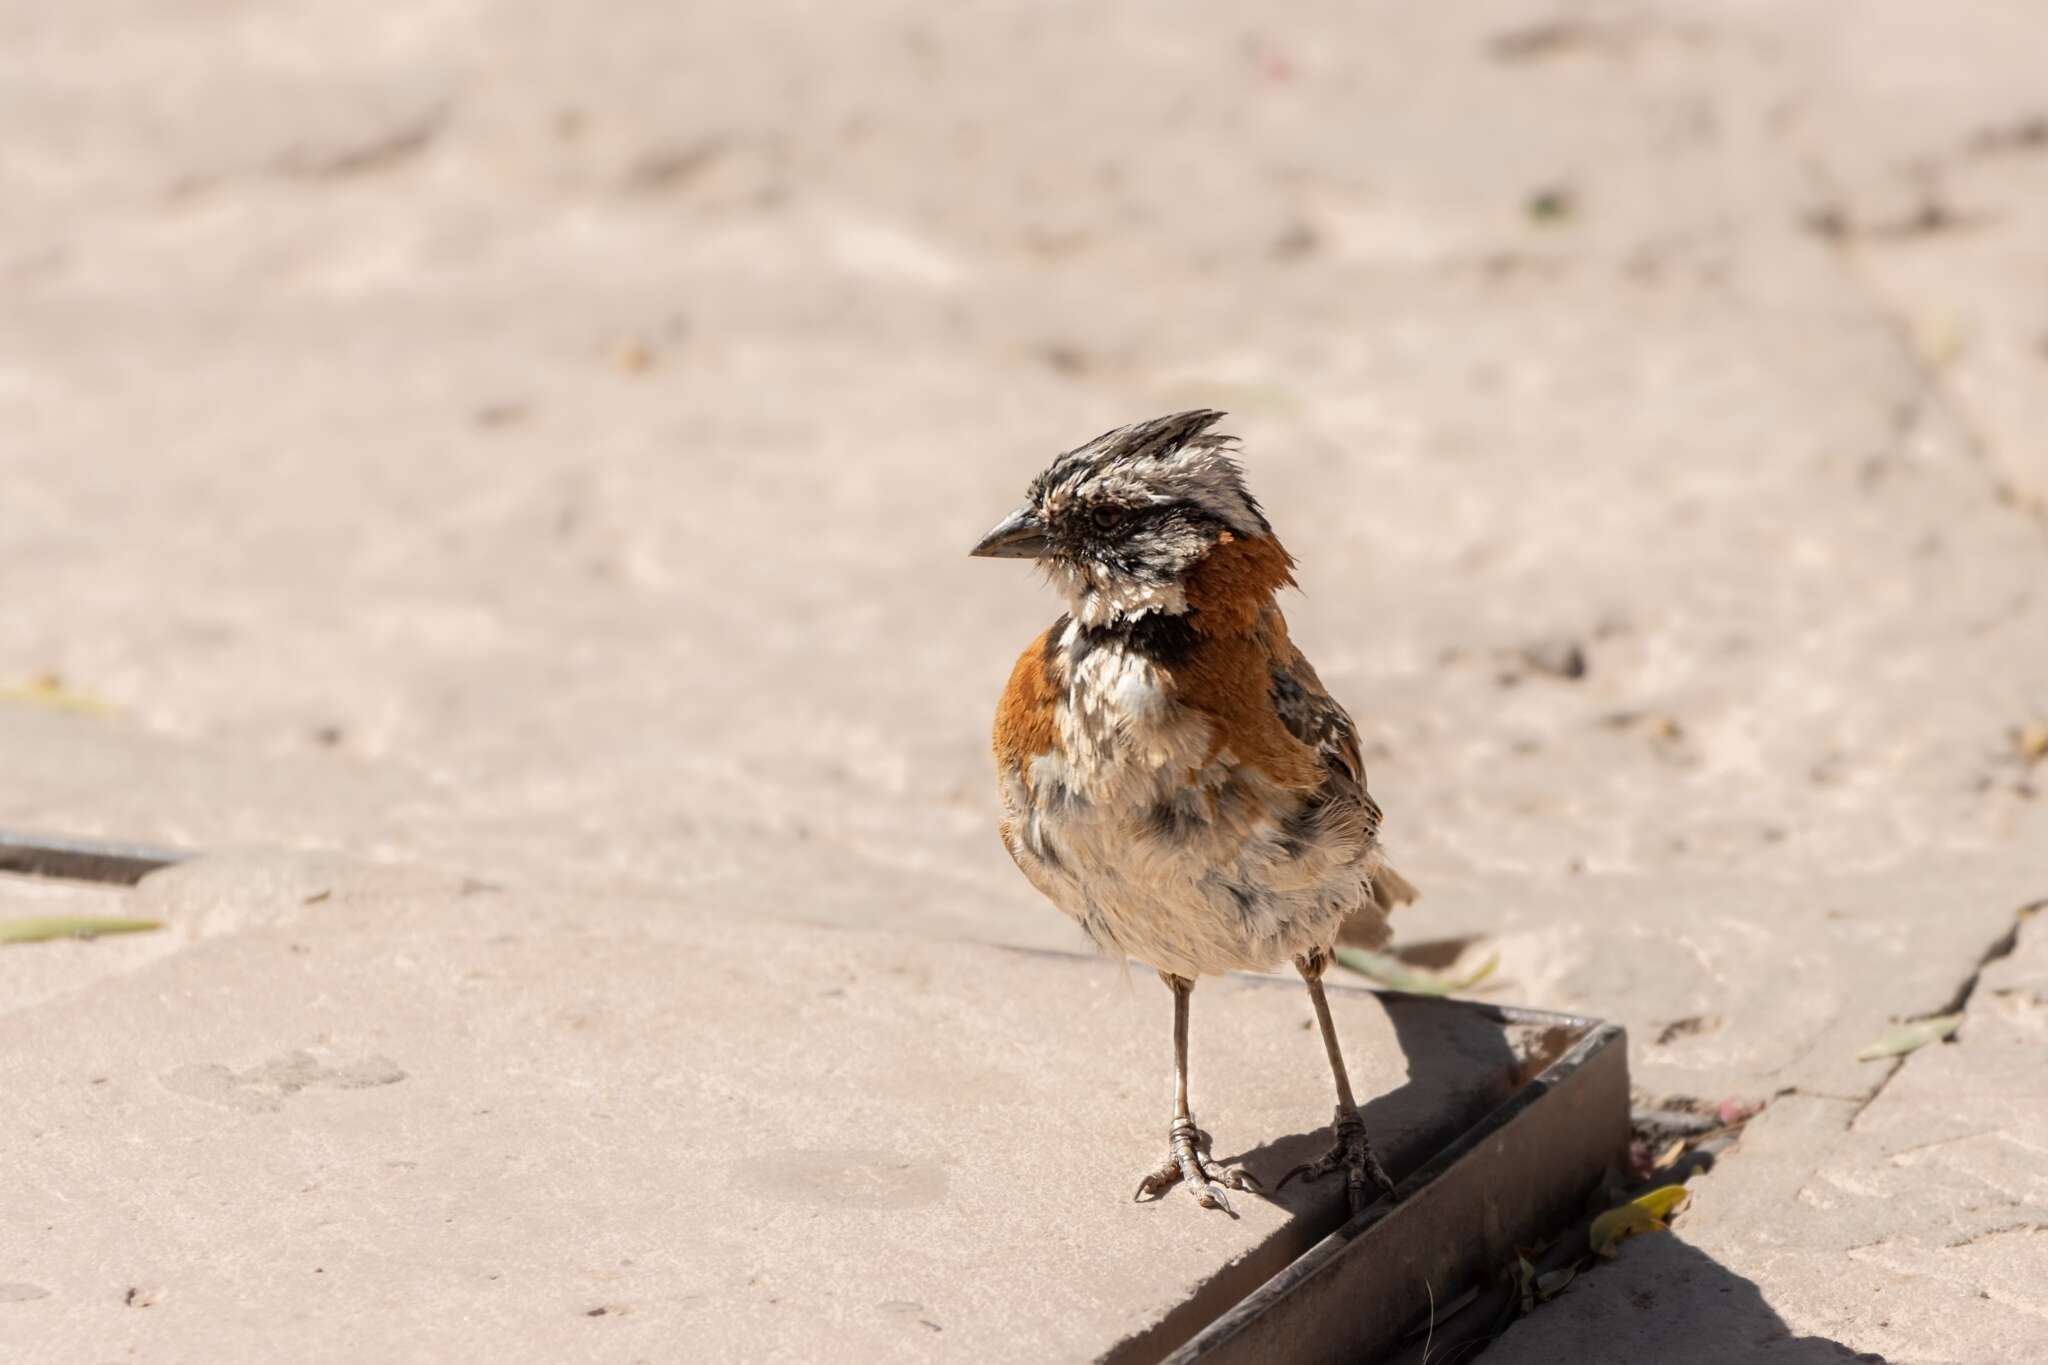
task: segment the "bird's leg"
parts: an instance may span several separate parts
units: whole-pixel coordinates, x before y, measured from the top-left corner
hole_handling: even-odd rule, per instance
[[[1216,1208],[1235,1216],[1221,1186],[1242,1190],[1258,1188],[1248,1171],[1221,1168],[1207,1159],[1207,1137],[1198,1130],[1191,1116],[1188,1098],[1188,1040],[1190,1001],[1194,981],[1161,971],[1161,978],[1173,992],[1175,1004],[1174,1035],[1174,1110],[1169,1132],[1169,1152],[1161,1165],[1142,1180],[1134,1199],[1160,1195],[1174,1184],[1184,1181],[1203,1207]]]
[[[1364,1124],[1353,1095],[1321,979],[1328,965],[1326,955],[1317,949],[1295,961],[1306,983],[1319,1024],[1333,1074],[1337,1096],[1335,1119],[1335,1146],[1318,1160],[1297,1167],[1280,1181],[1279,1189],[1298,1176],[1311,1181],[1339,1171],[1345,1172],[1348,1207],[1354,1216],[1369,1205],[1368,1184],[1391,1197],[1396,1187],[1372,1150]]]

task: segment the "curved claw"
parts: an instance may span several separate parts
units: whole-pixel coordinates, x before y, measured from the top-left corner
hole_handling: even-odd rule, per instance
[[[1347,1202],[1354,1215],[1369,1205],[1368,1182],[1389,1198],[1396,1194],[1396,1186],[1373,1151],[1363,1125],[1355,1116],[1340,1112],[1335,1128],[1336,1144],[1322,1157],[1294,1168],[1276,1186],[1276,1192],[1298,1177],[1311,1182],[1342,1170],[1345,1174]]]
[[[1166,1167],[1152,1172],[1143,1177],[1133,1196],[1133,1202],[1143,1202],[1148,1196],[1159,1197],[1181,1178],[1177,1164],[1170,1163]]]
[[[1150,1197],[1160,1197],[1175,1184],[1185,1183],[1202,1207],[1221,1210],[1234,1219],[1238,1217],[1223,1188],[1256,1191],[1261,1189],[1255,1177],[1245,1170],[1220,1168],[1206,1156],[1207,1138],[1187,1119],[1176,1119],[1169,1132],[1169,1151],[1160,1166],[1142,1178],[1133,1196],[1133,1202],[1144,1202]]]

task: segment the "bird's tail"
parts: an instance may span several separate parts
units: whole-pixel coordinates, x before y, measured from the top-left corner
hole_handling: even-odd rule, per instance
[[[1383,911],[1390,912],[1398,906],[1408,904],[1419,898],[1419,890],[1396,870],[1383,862],[1375,871],[1370,880],[1371,895]]]
[[[1419,896],[1418,889],[1391,866],[1381,863],[1372,872],[1367,884],[1371,903],[1370,909],[1362,905],[1339,924],[1338,944],[1369,949],[1381,948],[1391,938],[1387,919],[1396,907],[1413,901]]]

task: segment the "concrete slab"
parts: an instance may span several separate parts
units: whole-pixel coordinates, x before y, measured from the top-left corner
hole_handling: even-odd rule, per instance
[[[176,952],[86,965],[16,950],[0,957],[0,1039],[16,1104],[2,1135],[7,1201],[0,1280],[41,1292],[5,1306],[14,1359],[58,1361],[122,1351],[149,1359],[283,1354],[301,1360],[660,1356],[1083,1359],[1100,1355],[1199,1298],[1224,1309],[1338,1222],[1342,1193],[1328,1187],[1241,1198],[1235,1222],[1180,1198],[1137,1206],[1129,1191],[1164,1147],[1167,993],[1100,961],[849,930],[815,931],[679,905],[469,888],[416,874],[222,860],[156,873],[126,900],[172,920]],[[1330,1099],[1304,995],[1286,981],[1205,982],[1194,1010],[1195,1096],[1217,1151],[1273,1181],[1320,1148]],[[1335,1006],[1374,1133],[1396,1171],[1410,1168],[1509,1092],[1526,1038],[1435,1002],[1393,1003],[1343,989]],[[55,963],[92,988],[53,994],[38,975]]]
[[[1580,1277],[1538,1313],[1515,1324],[1483,1357],[1489,1362],[1667,1362],[1671,1365],[1720,1365],[1735,1361],[1765,1365],[1843,1365],[1851,1361],[1882,1362],[1884,1357],[1857,1352],[1827,1337],[1801,1336],[1788,1329],[1757,1284],[1735,1273],[1679,1235],[1652,1235],[1636,1239],[1625,1248],[1626,1275],[1604,1266]]]
[[[158,935],[118,935],[93,941],[59,940],[33,945],[35,951],[14,951],[0,968],[4,973],[4,1009],[24,1008],[58,995],[85,989],[101,977],[123,973],[169,950]],[[0,921],[59,916],[123,917],[132,914],[129,897],[119,890],[87,884],[58,882],[42,878],[0,874]]]
[[[2048,1086],[2042,1080],[2041,1051],[2048,1024],[2048,938],[2037,915],[2018,924],[2010,952],[1983,966],[1955,1040],[1892,1062],[1868,1062],[1873,1094],[1863,1101],[1785,1094],[1747,1128],[1740,1153],[1701,1185],[1674,1233],[1629,1242],[1615,1264],[1600,1266],[1503,1338],[1486,1359],[1529,1363],[1556,1360],[1569,1342],[1573,1357],[1593,1362],[1750,1358],[1804,1362],[1851,1358],[1840,1336],[1875,1354],[1855,1357],[1934,1363],[2032,1359],[2043,1340],[2043,1285],[2048,1283],[2048,1177],[2041,1134],[2048,1131]]]

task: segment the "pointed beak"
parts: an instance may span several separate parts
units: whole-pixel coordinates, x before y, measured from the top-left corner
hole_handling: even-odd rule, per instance
[[[1003,558],[1037,558],[1048,552],[1049,546],[1044,525],[1033,507],[1027,505],[1020,508],[988,532],[970,552],[971,556]]]

